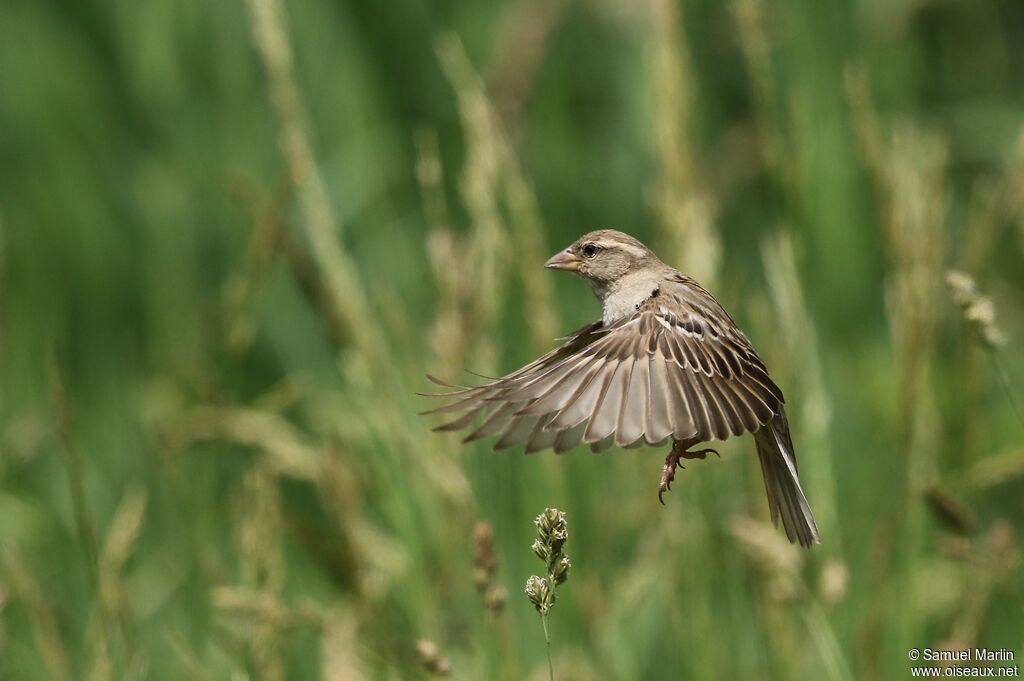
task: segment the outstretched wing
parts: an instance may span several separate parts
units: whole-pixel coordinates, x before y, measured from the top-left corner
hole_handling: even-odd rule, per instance
[[[439,395],[453,401],[424,414],[460,414],[435,430],[455,431],[473,427],[465,442],[497,435],[496,450],[523,444],[527,453],[549,448],[561,453],[583,442],[597,452],[613,444],[624,447],[661,443],[670,437],[680,440],[707,441],[756,431],[782,409],[783,397],[748,340],[710,294],[683,275],[666,282],[632,314],[605,327],[600,321],[578,331],[562,346],[513,373],[487,383]]]

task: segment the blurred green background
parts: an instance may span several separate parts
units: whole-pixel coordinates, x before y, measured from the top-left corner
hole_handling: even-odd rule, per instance
[[[1024,600],[1019,547],[1024,539],[1024,423],[1021,419],[1024,317],[1024,7],[1018,0],[686,0],[509,0],[491,3],[286,0],[53,2],[6,0],[0,13],[0,679],[429,679],[547,679],[543,631],[521,585],[542,567],[530,551],[534,517],[549,505],[567,512],[573,569],[550,619],[556,679],[908,679],[908,648],[983,646],[1024,653]],[[588,230],[607,227],[629,231],[709,287],[740,321],[786,392],[805,485],[824,543],[803,553],[772,528],[750,437],[725,442],[722,459],[692,463],[661,508],[655,491],[663,451],[521,455],[428,432],[425,371],[456,382],[512,370],[600,313],[585,283],[541,269],[544,259]]]

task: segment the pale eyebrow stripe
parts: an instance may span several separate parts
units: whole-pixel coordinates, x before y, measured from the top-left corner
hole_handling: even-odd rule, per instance
[[[598,240],[593,243],[599,246],[605,248],[615,247],[625,251],[637,257],[642,257],[644,254],[644,250],[632,244],[626,243],[620,241],[602,240]]]

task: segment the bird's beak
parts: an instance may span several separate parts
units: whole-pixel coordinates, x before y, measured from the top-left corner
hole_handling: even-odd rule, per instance
[[[551,257],[545,264],[546,268],[561,270],[572,272],[578,272],[582,261],[567,248]]]

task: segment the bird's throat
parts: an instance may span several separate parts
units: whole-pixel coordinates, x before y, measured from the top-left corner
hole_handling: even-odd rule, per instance
[[[627,275],[614,282],[604,286],[593,284],[594,293],[602,303],[603,309],[603,322],[606,327],[624,317],[630,315],[659,288],[659,282],[647,276],[637,276],[631,277]]]

